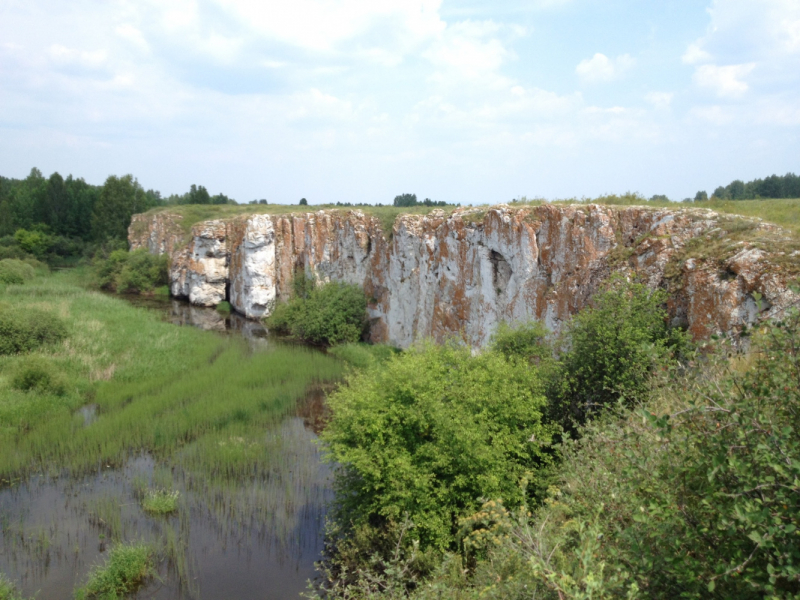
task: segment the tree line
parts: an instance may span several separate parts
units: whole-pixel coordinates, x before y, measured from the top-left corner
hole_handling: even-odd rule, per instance
[[[146,191],[132,175],[109,176],[103,185],[91,185],[82,178],[64,177],[56,172],[46,179],[38,168],[33,168],[25,179],[16,179],[0,176],[0,236],[14,235],[18,230],[37,231],[52,235],[81,240],[85,242],[101,242],[112,239],[125,239],[132,215],[159,206],[187,204],[227,204],[235,202],[223,194],[211,196],[204,186],[192,185],[187,193],[163,198],[160,192],[150,189]]]
[[[725,200],[779,199],[800,198],[800,176],[788,172],[784,177],[774,174],[763,179],[757,179],[747,182],[738,179],[733,181],[726,186],[718,186],[712,194],[712,199]],[[695,197],[695,201],[708,200],[707,192],[703,191],[698,191]]]

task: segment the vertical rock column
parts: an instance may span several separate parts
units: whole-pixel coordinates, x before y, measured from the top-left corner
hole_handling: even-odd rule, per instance
[[[230,281],[230,302],[234,309],[250,318],[259,318],[269,311],[276,301],[277,291],[276,256],[276,236],[272,218],[267,215],[255,215],[245,220],[239,220],[229,225],[230,263],[229,271]]]

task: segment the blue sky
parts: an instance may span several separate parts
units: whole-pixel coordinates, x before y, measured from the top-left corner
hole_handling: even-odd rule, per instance
[[[101,183],[110,174],[134,173],[142,185],[168,194],[185,192],[193,182],[245,202],[258,197],[274,202],[388,202],[405,191],[447,202],[498,203],[520,196],[562,198],[634,191],[679,199],[732,181],[800,171],[800,0],[530,0],[523,2],[504,0],[169,0],[0,0],[0,175],[24,178],[32,166]]]

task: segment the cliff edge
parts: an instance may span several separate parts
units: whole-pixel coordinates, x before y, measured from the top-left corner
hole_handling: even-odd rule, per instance
[[[213,306],[224,300],[249,318],[260,318],[289,295],[295,271],[315,276],[319,281],[342,281],[362,286],[369,300],[372,340],[405,347],[426,336],[440,341],[454,334],[475,347],[486,343],[500,321],[542,320],[553,330],[584,306],[605,279],[617,271],[638,275],[652,287],[663,287],[670,292],[669,311],[674,323],[686,326],[696,340],[716,333],[737,335],[743,327],[777,315],[800,299],[788,286],[800,271],[800,251],[792,251],[787,232],[753,218],[724,216],[710,210],[545,204],[538,206],[457,209],[453,214],[435,210],[427,215],[399,215],[390,232],[384,232],[379,219],[359,211],[324,210],[281,215],[255,214],[199,222],[185,234],[181,215],[165,211],[134,215],[129,231],[130,248],[170,254],[170,292],[197,305]]]

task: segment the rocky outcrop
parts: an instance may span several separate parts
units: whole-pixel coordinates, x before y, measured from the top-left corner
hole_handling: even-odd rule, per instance
[[[538,319],[554,330],[585,304],[614,270],[637,274],[651,286],[670,289],[669,309],[675,323],[686,325],[697,339],[716,333],[735,333],[761,318],[773,316],[798,299],[787,287],[787,273],[771,262],[769,253],[743,242],[725,256],[691,257],[687,249],[700,238],[719,232],[720,216],[708,210],[583,205],[514,208],[502,205],[487,209],[460,209],[449,215],[437,210],[425,215],[400,215],[388,236],[383,232],[379,220],[356,210],[348,212],[331,210],[283,215],[257,214],[195,224],[184,241],[178,215],[166,212],[134,216],[129,235],[132,249],[143,247],[158,253],[169,253],[171,260],[171,292],[198,305],[213,306],[226,298],[237,311],[253,319],[268,314],[275,303],[289,297],[292,279],[298,271],[319,281],[342,281],[362,285],[368,297],[372,339],[404,347],[426,336],[440,341],[454,335],[477,347],[485,343],[500,322]],[[751,230],[769,232],[775,227],[749,221]]]

